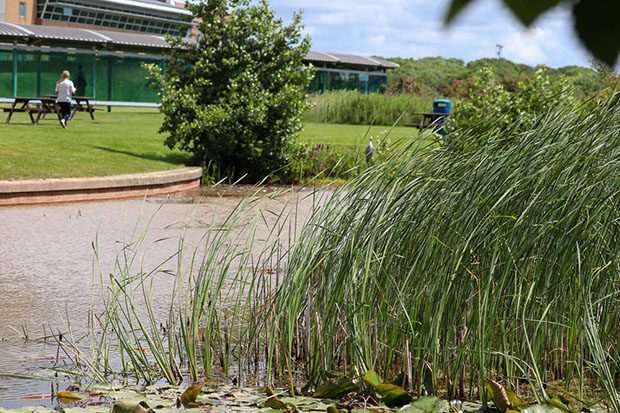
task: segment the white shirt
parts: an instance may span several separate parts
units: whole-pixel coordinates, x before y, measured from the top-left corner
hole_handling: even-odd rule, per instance
[[[71,80],[65,79],[65,80],[57,82],[55,89],[55,91],[57,94],[56,102],[68,102],[70,103],[72,99],[71,95],[76,92],[76,88]]]

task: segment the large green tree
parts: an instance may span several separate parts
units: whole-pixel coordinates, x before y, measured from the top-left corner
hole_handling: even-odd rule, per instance
[[[160,131],[167,134],[166,145],[193,153],[197,162],[204,163],[211,174],[232,179],[245,178],[249,181],[257,181],[269,175],[282,177],[286,172],[290,157],[296,149],[295,136],[301,128],[301,118],[306,106],[305,91],[313,70],[302,62],[310,47],[309,38],[302,35],[301,14],[295,14],[290,24],[286,25],[272,13],[267,0],[252,3],[248,0],[207,0],[188,4],[196,23],[195,40],[173,39],[169,62],[164,73],[156,67],[150,67],[151,76],[157,80],[161,89],[161,110],[165,117]]]

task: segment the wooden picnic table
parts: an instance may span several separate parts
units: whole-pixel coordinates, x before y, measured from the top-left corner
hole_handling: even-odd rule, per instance
[[[419,129],[423,129],[430,128],[438,129],[443,126],[443,123],[437,121],[448,116],[449,115],[445,113],[425,112],[416,112],[412,114],[415,115],[420,116],[420,122],[411,125]]]
[[[83,96],[72,96],[72,100],[75,102],[72,106],[72,110],[70,120],[72,120],[77,112],[88,112],[92,120],[94,120],[94,114],[95,108],[89,103],[94,98]],[[55,99],[57,95],[48,95],[46,96]]]
[[[47,113],[56,113],[60,124],[60,115],[56,105],[55,99],[46,97],[15,97],[12,106],[9,108],[4,108],[3,112],[9,112],[6,122],[8,124],[15,112],[27,112],[33,125],[34,124],[38,124],[42,116],[44,117]],[[32,115],[36,113],[37,114],[36,118]]]
[[[78,111],[83,112],[88,112],[92,120],[94,120],[94,114],[95,108],[89,102],[94,99],[92,97],[78,96],[73,96],[73,100],[75,101],[75,105],[73,105],[72,110],[72,114],[70,119],[74,119],[73,118]]]

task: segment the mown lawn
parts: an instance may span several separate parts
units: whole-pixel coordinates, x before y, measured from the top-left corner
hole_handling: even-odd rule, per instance
[[[5,124],[6,114],[0,120],[0,179],[16,179],[94,176],[148,172],[181,168],[189,159],[186,154],[168,149],[163,143],[164,137],[157,132],[163,118],[156,110],[142,109],[124,109],[114,108],[112,112],[99,111],[95,112],[96,121],[91,121],[86,113],[78,113],[67,129],[63,130],[52,116],[36,126],[31,125],[27,115],[23,113],[14,114],[11,124]],[[364,126],[350,125],[338,125],[307,123],[300,137],[301,142],[312,144],[347,145],[363,149],[368,142],[364,137],[368,128]],[[390,140],[410,139],[417,135],[417,131],[410,128],[395,128],[390,135]],[[388,127],[373,127],[369,134],[377,139]]]

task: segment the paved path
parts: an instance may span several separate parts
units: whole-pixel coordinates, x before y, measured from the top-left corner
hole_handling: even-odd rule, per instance
[[[187,167],[180,169],[150,173],[97,177],[54,179],[19,180],[11,181],[0,181],[0,206],[49,203],[84,201],[138,197],[143,197],[147,195],[161,195],[199,188],[203,169],[199,167]]]

